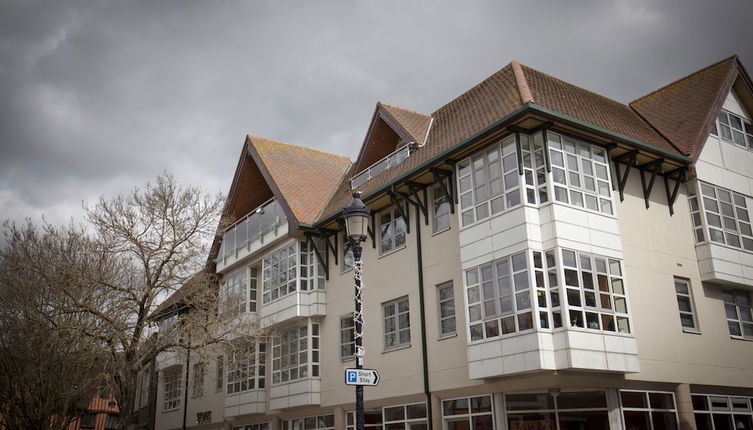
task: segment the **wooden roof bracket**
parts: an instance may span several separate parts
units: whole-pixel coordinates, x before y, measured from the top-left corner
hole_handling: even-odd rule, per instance
[[[665,161],[661,158],[636,166],[640,172],[645,205],[646,208],[649,208],[649,199],[657,174],[662,173],[662,163]],[[649,172],[651,175],[649,182],[646,183],[645,172]]]
[[[390,187],[389,193],[391,204],[395,205],[400,216],[403,220],[406,226],[406,233],[410,233],[409,212],[406,207],[404,207],[400,200],[405,200],[410,203],[410,199],[403,196],[402,193],[398,193],[394,184]]]
[[[413,196],[415,199],[414,205],[423,213],[425,220],[425,225],[429,225],[428,206],[428,196],[427,191],[428,185],[411,181],[408,181],[407,183],[409,190],[409,196]],[[419,194],[419,190],[423,196],[423,201]]]
[[[679,192],[680,185],[686,182],[687,176],[687,167],[681,167],[664,173],[664,182],[667,198],[670,216],[674,215],[673,205],[675,202]],[[670,191],[669,179],[674,179],[675,183],[673,189]]]
[[[636,158],[639,150],[634,150],[619,155],[612,158],[615,168],[617,178],[620,201],[624,201],[624,190],[631,168],[635,166]],[[620,172],[620,164],[623,160],[627,160],[626,167],[624,174]]]
[[[306,238],[307,247],[313,249],[315,255],[324,269],[325,273],[325,280],[329,281],[329,252],[327,252],[327,247],[325,244],[324,255],[323,257],[321,251],[316,243],[316,242],[312,239],[316,237],[320,238],[324,236],[324,240],[328,242],[326,238],[326,233],[318,232],[318,234],[314,232],[304,232],[304,235]],[[335,254],[335,259],[337,258],[337,254]],[[334,264],[337,264],[336,260]]]
[[[435,168],[430,168],[433,182],[438,183],[443,194],[449,201],[454,203],[450,205],[450,212],[454,214],[455,212],[455,205],[458,203],[455,198],[455,182],[453,179],[453,171]],[[444,179],[448,179],[445,183]]]

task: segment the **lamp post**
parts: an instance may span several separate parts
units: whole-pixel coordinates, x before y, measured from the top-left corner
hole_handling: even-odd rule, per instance
[[[361,243],[366,240],[368,221],[371,210],[360,200],[360,192],[354,192],[352,201],[343,210],[347,236],[350,242],[354,260],[354,283],[355,287],[354,298],[355,311],[354,312],[356,369],[363,369],[364,354],[362,333],[363,323],[361,286],[361,271],[362,267],[361,254],[362,250]],[[364,430],[363,385],[356,385],[356,430]]]

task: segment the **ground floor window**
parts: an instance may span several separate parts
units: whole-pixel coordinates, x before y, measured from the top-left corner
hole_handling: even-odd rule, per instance
[[[375,410],[373,411],[364,411],[364,428],[371,430],[383,430],[383,425],[382,410]],[[351,411],[347,413],[346,430],[351,430],[355,429],[356,425],[355,423],[356,419],[355,412]]]
[[[383,410],[384,430],[427,430],[427,412],[425,403],[414,404],[386,407]]]
[[[492,398],[489,394],[484,396],[468,397],[446,400],[442,401],[442,412],[446,430],[463,430],[467,429],[482,430],[493,430],[494,426],[492,402]]]
[[[330,430],[334,429],[334,415],[321,415],[319,416],[312,416],[282,421],[282,430]]]
[[[586,391],[584,392],[564,392],[554,396],[549,393],[506,394],[505,399],[508,429],[513,430],[541,429],[552,430],[610,430],[606,394],[602,391]]]
[[[661,392],[629,391],[620,391],[620,397],[625,429],[628,430],[675,430],[679,428],[677,418],[674,397],[673,393]]]
[[[253,424],[242,426],[236,426],[232,427],[232,430],[269,430],[270,428],[270,424],[268,423],[261,423],[257,424]]]
[[[752,406],[753,398],[740,396],[728,396],[697,394],[692,394],[692,400],[697,430],[753,430],[753,417]]]

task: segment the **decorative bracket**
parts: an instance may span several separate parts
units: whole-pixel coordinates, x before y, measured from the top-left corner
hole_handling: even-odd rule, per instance
[[[662,159],[657,159],[652,161],[636,166],[639,170],[641,174],[641,180],[645,204],[646,208],[649,208],[649,200],[650,194],[656,179],[657,174],[661,173],[662,169],[662,163],[665,161]],[[648,184],[646,182],[645,173],[647,172],[652,173]]]
[[[393,184],[389,192],[391,204],[395,206],[400,216],[403,220],[406,226],[406,233],[410,233],[409,213],[403,205],[399,200],[406,198],[402,196],[396,190],[394,184]],[[405,200],[410,201],[409,198]]]
[[[443,194],[452,204],[450,204],[450,212],[455,214],[455,206],[458,202],[454,199],[455,189],[455,185],[452,171],[435,168],[431,168],[432,178],[433,182],[438,183]]]
[[[638,153],[637,149],[617,156],[612,158],[613,160],[617,177],[618,187],[619,192],[620,196],[620,201],[624,201],[624,190],[631,168],[635,166],[636,158]],[[625,173],[623,174],[620,169],[620,164],[623,160],[627,160]]]
[[[676,200],[679,190],[680,184],[685,182],[687,177],[687,167],[681,167],[674,170],[664,173],[664,183],[666,192],[670,215],[672,216],[674,214],[673,205]],[[674,179],[675,183],[673,188],[670,192],[670,188],[669,181],[670,179]]]

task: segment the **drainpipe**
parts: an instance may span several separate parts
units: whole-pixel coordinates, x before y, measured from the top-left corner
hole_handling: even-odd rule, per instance
[[[185,373],[184,396],[183,408],[182,427],[183,430],[187,430],[187,413],[188,393],[189,387],[190,365],[190,355],[191,351],[190,344],[190,334],[189,336],[189,345],[187,348],[186,371]]]
[[[416,231],[416,244],[417,266],[419,295],[420,317],[421,339],[424,392],[426,397],[427,411],[427,422],[429,430],[433,430],[433,420],[431,396],[429,381],[428,361],[426,332],[425,309],[424,287],[421,238],[421,215],[420,208],[416,205],[415,209]]]

